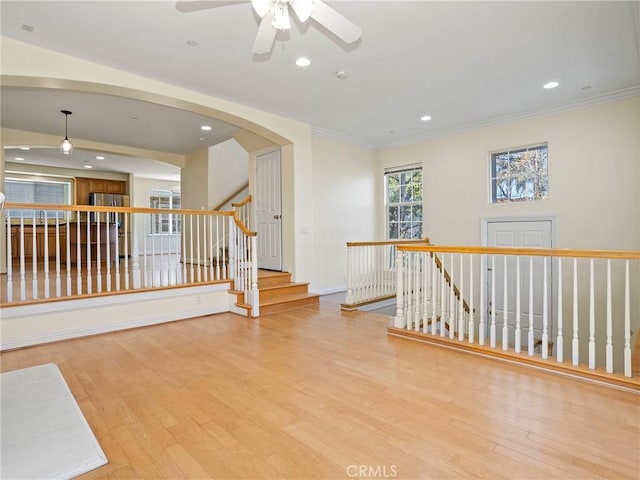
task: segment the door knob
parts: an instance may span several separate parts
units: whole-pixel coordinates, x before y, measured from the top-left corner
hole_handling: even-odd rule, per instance
[[[280,219],[281,219],[281,215],[277,214],[272,217],[277,220]]]

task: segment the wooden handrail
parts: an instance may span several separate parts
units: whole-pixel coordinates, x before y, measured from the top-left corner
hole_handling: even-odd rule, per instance
[[[252,195],[248,195],[244,200],[238,203],[232,203],[231,206],[237,208],[241,207],[251,202],[252,200]]]
[[[217,211],[232,200],[234,198],[241,193],[241,192],[249,187],[249,182],[247,182],[247,183],[243,185],[235,191],[222,202],[212,210]]]
[[[257,232],[253,232],[248,229],[242,222],[236,212],[231,212],[232,215],[236,224],[243,232],[246,235],[250,237],[257,236]]]
[[[453,246],[424,245],[420,246],[407,244],[398,246],[398,250],[403,251],[418,251],[444,253],[477,254],[508,255],[537,256],[554,257],[599,258],[640,260],[640,250],[587,250],[544,248],[492,247]]]
[[[419,240],[391,240],[383,241],[361,242],[347,242],[347,247],[372,246],[396,245],[417,244],[429,244],[430,240],[427,236],[426,238]]]
[[[104,206],[82,205],[59,205],[5,202],[5,209],[34,210],[51,210],[77,212],[100,212],[123,213],[139,213],[162,214],[177,214],[223,216],[233,216],[233,212],[227,211],[184,209],[158,209],[142,207],[124,207]]]

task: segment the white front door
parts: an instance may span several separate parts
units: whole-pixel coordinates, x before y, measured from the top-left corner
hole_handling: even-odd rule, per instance
[[[282,226],[281,187],[281,164],[280,149],[256,157],[256,201],[255,205],[256,211],[258,255],[258,268],[280,271],[282,270]]]
[[[507,280],[506,311],[510,345],[514,345],[516,321],[516,305],[517,285],[516,258],[519,258],[520,268],[520,296],[521,302],[520,317],[522,336],[522,346],[526,345],[526,332],[529,328],[529,285],[533,285],[533,301],[532,305],[534,338],[538,340],[542,337],[543,323],[543,284],[544,274],[543,257],[524,257],[507,256],[506,276]],[[552,220],[497,221],[487,221],[487,247],[498,247],[552,248]],[[496,309],[497,343],[501,344],[504,321],[505,280],[504,255],[488,256],[486,277],[487,285],[487,324],[491,323],[491,310]],[[552,298],[552,262],[547,258],[547,285],[548,299],[547,306],[548,332],[551,339],[553,327],[551,312]],[[492,304],[492,293],[491,288],[492,260],[495,260],[495,304]],[[532,282],[530,282],[530,258],[532,259]]]

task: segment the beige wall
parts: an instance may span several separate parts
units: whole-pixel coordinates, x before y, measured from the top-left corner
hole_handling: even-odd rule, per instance
[[[249,172],[249,155],[245,149],[234,139],[230,139],[209,148],[209,194],[213,209],[248,182]]]
[[[311,175],[311,126],[307,124],[207,95],[66,55],[3,37],[1,47],[3,83],[7,85],[68,89],[101,93],[138,99],[189,110],[234,124],[283,147],[283,167],[289,170],[283,172],[283,189],[292,193],[288,204],[283,206],[283,216],[289,212],[288,218],[283,220],[283,244],[288,265],[299,279],[311,279],[313,275],[310,235],[300,235],[298,226],[309,222],[313,215],[313,205]],[[188,193],[183,188],[183,195]]]
[[[313,136],[313,160],[314,229],[313,258],[314,275],[311,287],[315,291],[326,293],[346,288],[346,241],[369,241],[378,240],[376,233],[380,216],[376,214],[376,184],[383,182],[377,171],[374,151],[321,137]]]
[[[557,215],[557,247],[597,249],[640,249],[640,97],[628,99],[479,130],[409,146],[381,151],[379,157],[379,176],[385,167],[422,162],[424,168],[425,232],[435,244],[479,245],[481,240],[480,221],[482,217],[507,217]],[[511,204],[489,204],[489,152],[505,148],[534,144],[548,141],[549,198],[542,201]],[[383,216],[381,187],[376,210]]]

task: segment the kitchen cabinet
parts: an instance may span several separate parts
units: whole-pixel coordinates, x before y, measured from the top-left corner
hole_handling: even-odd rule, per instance
[[[44,225],[24,225],[24,254],[26,259],[33,259],[34,243],[35,236],[35,249],[38,260],[44,260],[45,250],[45,230]],[[11,247],[12,258],[19,259],[21,250],[20,233],[20,226],[14,225],[11,228]],[[46,238],[47,240],[48,256],[51,261],[55,260],[56,256],[56,234],[55,225],[48,225]],[[65,238],[66,232],[66,226],[60,226],[60,243],[61,261],[66,260],[66,242]]]
[[[104,193],[127,194],[127,182],[115,180],[90,178],[76,177],[75,181],[76,197],[76,204],[81,205],[89,205],[89,193]]]

